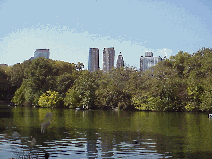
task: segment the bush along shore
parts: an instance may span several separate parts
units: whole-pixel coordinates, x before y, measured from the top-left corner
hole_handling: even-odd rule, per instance
[[[101,70],[90,72],[87,70],[83,70],[83,64],[78,62],[77,64],[42,58],[38,58],[31,61],[30,60],[10,66],[0,68],[0,101],[11,101],[16,105],[48,107],[59,107],[85,109],[111,109],[132,110],[163,111],[212,111],[212,49],[208,48],[203,48],[192,54],[181,51],[177,54],[159,63],[155,66],[145,72],[141,72],[134,67],[112,68],[109,73],[105,73]]]

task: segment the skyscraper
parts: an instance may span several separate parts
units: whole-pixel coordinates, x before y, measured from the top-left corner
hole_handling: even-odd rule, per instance
[[[121,51],[119,55],[118,54],[117,64],[117,68],[120,68],[124,66],[124,63],[123,58],[121,54]]]
[[[89,48],[89,55],[88,66],[88,70],[91,72],[95,71],[99,69],[99,49],[97,48]]]
[[[140,61],[140,71],[143,71],[141,72],[145,71],[153,66],[155,66],[158,62],[162,61],[162,59],[159,55],[159,57],[153,57],[153,53],[151,52],[145,52],[145,57],[141,56]]]
[[[110,47],[112,48],[104,48],[103,53],[103,71],[106,72],[110,72],[108,71],[114,67],[114,62],[115,52],[114,47]]]
[[[50,55],[49,49],[36,49],[36,51],[34,53],[34,59],[38,58],[39,57],[46,57],[44,58],[49,59],[49,53]]]

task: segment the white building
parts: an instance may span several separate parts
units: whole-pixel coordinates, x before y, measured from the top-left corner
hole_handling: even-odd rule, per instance
[[[145,71],[153,66],[154,66],[158,63],[162,61],[162,59],[159,55],[159,57],[153,57],[153,53],[151,52],[145,52],[145,57],[141,56],[140,61],[140,71],[143,71],[141,72]]]
[[[34,53],[34,59],[38,58],[39,57],[46,57],[44,58],[49,59],[49,53],[50,55],[49,49],[36,49],[36,51]]]

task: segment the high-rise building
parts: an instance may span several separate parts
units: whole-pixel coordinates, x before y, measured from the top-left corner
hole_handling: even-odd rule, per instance
[[[114,67],[114,62],[115,52],[114,47],[110,47],[112,48],[104,48],[103,53],[103,71],[106,72],[110,72],[108,71]]]
[[[153,66],[154,66],[161,61],[162,61],[162,59],[159,55],[159,57],[153,57],[153,53],[151,52],[145,52],[145,57],[141,56],[140,61],[140,71],[143,71],[141,72],[145,71]]]
[[[38,58],[39,57],[46,57],[44,58],[49,59],[49,53],[50,55],[49,49],[36,49],[36,51],[34,53],[34,59]]]
[[[99,69],[99,49],[97,48],[89,48],[89,55],[88,66],[88,70],[91,72],[95,71]]]
[[[118,54],[117,64],[117,68],[120,68],[124,66],[124,63],[123,58],[121,54],[121,51],[119,55]]]

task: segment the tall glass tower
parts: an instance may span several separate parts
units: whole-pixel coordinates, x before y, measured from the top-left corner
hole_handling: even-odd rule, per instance
[[[114,67],[114,62],[115,52],[114,47],[110,47],[112,48],[104,48],[103,53],[103,71],[106,72],[110,72],[108,71]]]
[[[89,48],[89,55],[88,66],[88,70],[91,72],[95,71],[99,69],[99,49],[97,48]]]

